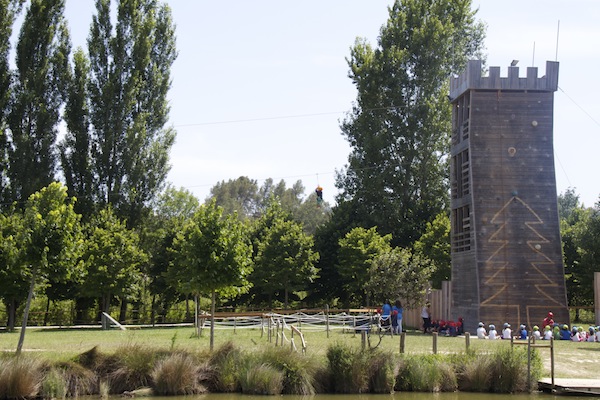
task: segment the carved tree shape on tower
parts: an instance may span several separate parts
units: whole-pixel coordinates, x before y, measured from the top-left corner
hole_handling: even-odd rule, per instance
[[[496,231],[491,235],[487,242],[498,245],[486,262],[481,272],[483,284],[480,290],[481,309],[492,307],[491,313],[503,319],[526,324],[530,327],[529,309],[540,304],[553,305],[561,305],[558,301],[548,294],[548,288],[557,287],[557,283],[550,279],[547,274],[548,270],[554,266],[554,261],[544,253],[544,245],[550,242],[540,232],[544,222],[534,211],[531,207],[520,198],[515,196],[508,201],[494,216],[490,222],[497,227]]]

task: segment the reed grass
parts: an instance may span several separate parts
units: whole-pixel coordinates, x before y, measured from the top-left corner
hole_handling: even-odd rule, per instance
[[[42,382],[40,392],[40,396],[45,399],[65,399],[67,396],[67,381],[61,372],[61,371],[55,368],[53,368],[46,372]]]
[[[527,353],[523,347],[512,349],[503,341],[480,341],[489,345],[489,351],[451,352],[435,355],[416,352],[400,355],[383,345],[389,338],[383,338],[382,345],[375,349],[362,348],[352,341],[350,335],[327,346],[323,353],[317,351],[310,353],[312,343],[309,338],[309,355],[295,352],[286,347],[276,347],[271,343],[254,343],[251,347],[231,341],[225,342],[212,352],[205,350],[193,351],[173,342],[184,336],[172,331],[165,346],[154,347],[128,340],[111,352],[106,352],[95,346],[67,360],[40,359],[27,354],[20,357],[0,354],[0,399],[25,399],[36,397],[61,399],[86,395],[108,395],[145,391],[151,386],[155,394],[193,394],[209,392],[238,392],[259,394],[291,394],[309,396],[318,393],[390,393],[395,390],[432,392],[457,390],[508,393],[532,390],[527,385]],[[542,371],[542,358],[534,351],[531,382],[535,384]],[[422,336],[412,336],[410,340],[424,340]],[[456,343],[461,339],[452,338]]]
[[[245,394],[266,395],[278,395],[282,394],[284,383],[284,372],[268,364],[257,364],[255,365],[250,365],[244,372],[240,374],[240,380],[241,392]]]
[[[233,344],[234,343],[230,341],[217,348],[215,352],[209,355],[209,378],[207,383],[209,391],[214,392],[236,392],[240,390],[239,375],[244,356],[241,350]]]
[[[157,395],[188,395],[204,393],[207,391],[205,386],[200,383],[207,377],[202,374],[202,368],[192,356],[186,353],[176,352],[159,361],[151,372],[152,382],[152,388]]]
[[[41,372],[42,366],[42,362],[35,358],[24,356],[17,356],[0,359],[0,399],[19,399],[32,398],[38,395],[42,382],[43,377]]]
[[[267,347],[262,352],[253,352],[252,357],[256,359],[256,363],[264,363],[272,366],[283,373],[283,384],[282,393],[307,396],[316,394],[315,383],[315,376],[320,366],[314,357],[295,352],[286,347]]]
[[[488,357],[476,357],[466,363],[464,363],[458,375],[459,385],[460,390],[472,392],[488,392],[491,387],[491,382],[492,376],[490,372],[492,359]]]
[[[395,377],[398,371],[397,365],[394,361],[394,357],[390,357],[389,354],[379,351],[374,351],[369,354],[369,365],[368,369],[369,373],[369,393],[378,393],[383,394],[388,393],[393,393],[395,381]]]

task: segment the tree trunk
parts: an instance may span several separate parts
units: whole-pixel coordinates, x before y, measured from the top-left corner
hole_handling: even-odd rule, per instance
[[[15,330],[16,312],[17,307],[17,303],[16,300],[11,298],[6,302],[7,314],[8,314],[7,329],[11,332]]]
[[[211,316],[210,337],[210,351],[212,352],[214,348],[214,321],[215,315],[214,317],[215,311],[216,296],[216,292],[214,289],[211,294]]]
[[[126,298],[121,298],[121,303],[119,317],[119,322],[123,324],[124,323],[125,323],[127,315],[127,306],[128,302],[127,302]]]
[[[37,268],[32,269],[32,274],[29,291],[25,307],[20,335],[20,336],[16,352],[17,355],[20,355],[23,346],[27,324],[29,311],[35,286],[35,282],[37,273]]]
[[[49,316],[50,300],[51,299],[47,298],[46,308],[44,316],[43,326],[47,326],[48,318]]]
[[[189,297],[187,294],[185,300],[186,315],[185,317],[186,321],[189,321],[191,319],[190,316],[189,298]]]
[[[153,294],[151,304],[151,308],[150,323],[153,327],[155,324],[156,304],[156,296],[157,295]]]

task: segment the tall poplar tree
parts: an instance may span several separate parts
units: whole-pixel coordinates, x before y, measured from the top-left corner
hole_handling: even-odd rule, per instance
[[[68,31],[64,14],[65,0],[32,0],[26,12],[19,36],[16,51],[16,68],[11,96],[11,108],[8,120],[10,131],[8,151],[8,173],[12,200],[23,202],[32,194],[53,182],[57,171],[57,156],[56,141],[60,119],[60,110],[64,103],[66,86],[69,76],[68,60],[71,47]]]
[[[469,58],[473,58],[481,47],[484,35],[484,26],[475,20],[470,0],[397,0],[389,10],[389,19],[381,29],[377,45],[373,47],[363,39],[357,39],[347,60],[350,68],[349,75],[357,89],[357,98],[352,110],[340,126],[352,149],[346,169],[337,176],[337,186],[342,190],[337,202],[350,201],[361,219],[360,224],[366,227],[377,226],[380,233],[393,233],[393,244],[406,247],[419,238],[424,231],[425,225],[447,206],[449,197],[447,156],[450,145],[451,109],[447,97],[450,74],[461,70]]]
[[[10,96],[11,74],[9,62],[8,58],[10,49],[10,40],[12,33],[12,29],[15,18],[21,9],[24,0],[0,0],[0,204],[4,204],[8,200],[4,197],[8,182],[7,170],[8,166],[8,142],[6,134],[7,123],[6,118],[8,114],[8,108]]]
[[[166,127],[169,109],[166,93],[171,86],[170,69],[176,57],[174,26],[169,7],[154,0],[131,0],[118,2],[115,27],[111,21],[111,0],[96,0],[97,13],[93,18],[88,44],[90,63],[90,120],[92,124],[92,146],[93,170],[98,180],[96,198],[100,205],[110,203],[121,217],[126,218],[130,226],[134,226],[139,222],[145,208],[163,186],[169,169],[168,161],[169,151],[174,142],[175,132]]]
[[[65,121],[68,128],[63,141],[59,144],[62,169],[66,184],[69,189],[69,195],[77,197],[78,201],[75,205],[75,210],[87,220],[94,214],[94,200],[93,193],[96,186],[92,168],[89,105],[89,94],[88,90],[89,82],[89,61],[82,49],[76,49],[73,59],[74,64],[72,78],[68,86],[65,113]]]

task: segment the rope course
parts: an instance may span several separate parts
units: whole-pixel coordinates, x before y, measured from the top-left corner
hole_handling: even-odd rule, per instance
[[[334,314],[327,314],[323,312],[312,314],[301,312],[291,314],[265,313],[261,314],[236,316],[232,315],[223,316],[215,315],[215,329],[263,329],[267,325],[269,319],[280,321],[286,326],[292,324],[297,325],[300,330],[321,331],[338,329],[342,330],[346,329],[365,330],[372,328],[372,316],[368,314],[351,315],[345,312]],[[199,319],[201,326],[210,327],[210,315],[201,315]]]
[[[273,312],[265,313],[248,313],[241,315],[232,313],[227,315],[215,315],[215,329],[225,330],[230,329],[254,329],[261,330],[261,336],[267,333],[269,342],[275,341],[275,346],[290,346],[292,350],[298,351],[295,335],[300,338],[302,353],[306,353],[307,344],[303,332],[329,332],[333,330],[351,331],[355,333],[360,333],[363,337],[363,341],[371,347],[371,334],[377,335],[379,341],[374,347],[378,346],[383,338],[389,331],[391,335],[391,324],[385,324],[378,314],[374,315],[370,312],[360,312],[355,315],[345,312],[333,313],[320,311],[315,313],[298,312],[290,314],[281,314]],[[210,316],[205,314],[199,317],[199,329],[210,328]]]

